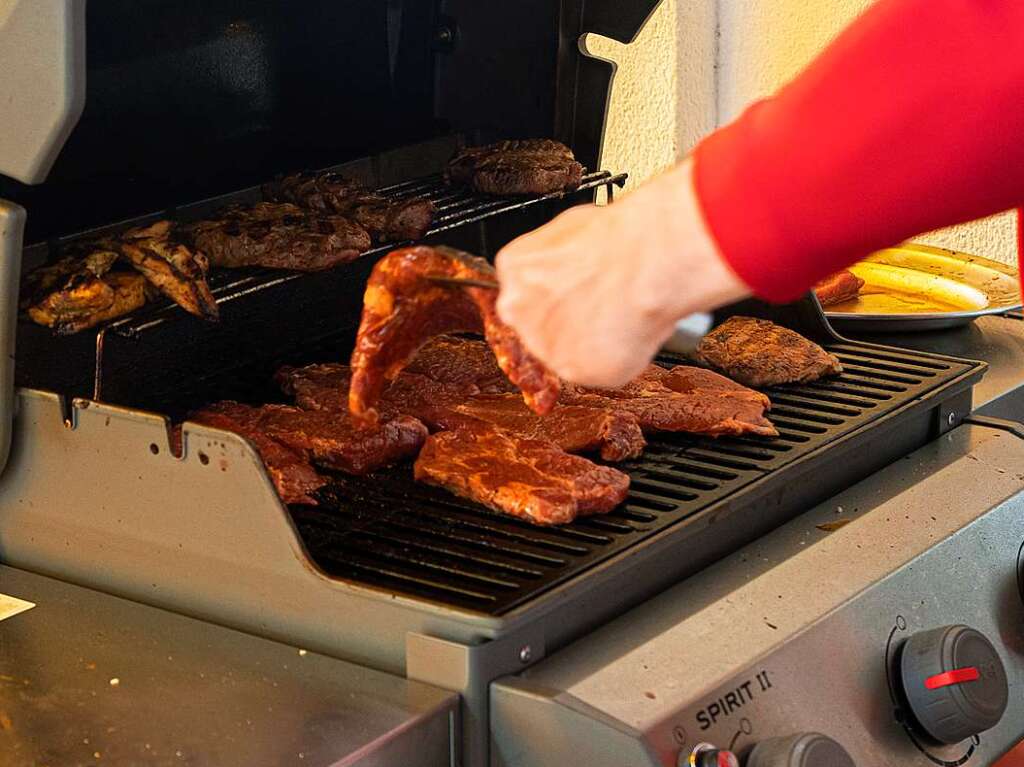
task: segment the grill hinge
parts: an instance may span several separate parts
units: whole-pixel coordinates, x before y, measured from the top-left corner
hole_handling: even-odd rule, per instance
[[[490,684],[497,679],[524,669],[544,656],[545,644],[543,632],[537,628],[527,628],[508,637],[475,645],[468,645],[415,633],[406,634],[406,675],[408,679],[422,682],[459,693],[461,697],[461,747],[454,750],[458,765],[465,767],[484,767],[489,764],[489,702]]]

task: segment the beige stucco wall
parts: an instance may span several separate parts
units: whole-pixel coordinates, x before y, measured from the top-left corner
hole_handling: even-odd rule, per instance
[[[635,182],[648,177],[686,152],[703,133],[739,114],[748,102],[767,95],[797,73],[824,45],[874,0],[664,0],[636,41],[628,47],[607,40],[589,41],[588,50],[618,62],[603,161],[604,167],[629,169]],[[1015,235],[1012,213],[922,236],[916,239],[1008,261],[1015,258]]]

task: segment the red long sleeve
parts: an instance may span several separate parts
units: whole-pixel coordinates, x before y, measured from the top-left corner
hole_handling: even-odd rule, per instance
[[[770,99],[753,105],[736,121],[706,138],[695,151],[695,186],[708,226],[730,265],[759,296],[779,301],[794,299],[819,279],[850,264],[868,253],[932,229],[975,219],[1024,203],[1024,0],[879,0],[795,80]]]

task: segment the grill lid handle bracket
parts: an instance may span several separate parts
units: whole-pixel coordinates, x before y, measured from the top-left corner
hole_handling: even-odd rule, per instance
[[[0,473],[6,465],[10,449],[15,402],[14,383],[15,342],[17,325],[18,299],[24,229],[26,218],[25,209],[0,198],[0,303],[0,377]]]

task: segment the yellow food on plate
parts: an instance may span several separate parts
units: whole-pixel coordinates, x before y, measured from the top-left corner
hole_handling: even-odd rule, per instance
[[[985,293],[969,285],[938,275],[892,265],[869,262],[862,262],[851,267],[850,271],[865,282],[860,295],[861,311],[870,310],[869,304],[883,302],[886,312],[896,308],[894,304],[902,305],[903,312],[955,311],[976,311],[985,309],[990,303]]]

